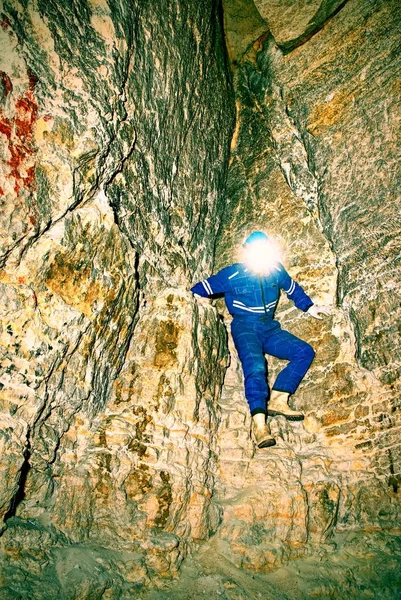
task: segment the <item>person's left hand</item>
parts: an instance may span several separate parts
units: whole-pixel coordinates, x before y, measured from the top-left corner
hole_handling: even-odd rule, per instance
[[[317,319],[322,319],[322,317],[318,315],[322,314],[328,316],[331,312],[328,306],[322,306],[312,305],[307,311],[308,314]]]
[[[197,303],[198,304],[202,306],[209,306],[211,305],[211,301],[210,298],[198,295],[199,294],[194,293],[193,296]]]

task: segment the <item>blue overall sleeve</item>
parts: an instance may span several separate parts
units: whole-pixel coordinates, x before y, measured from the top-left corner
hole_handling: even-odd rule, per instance
[[[288,298],[293,301],[296,307],[304,312],[305,312],[314,304],[310,297],[308,296],[300,285],[292,279],[282,264],[279,264],[280,273],[279,278],[279,287],[286,293]]]
[[[201,296],[206,297],[212,296],[218,294],[223,294],[227,289],[228,278],[232,271],[232,267],[226,267],[220,271],[216,274],[211,276],[208,278],[197,283],[191,288],[191,293],[197,294]]]

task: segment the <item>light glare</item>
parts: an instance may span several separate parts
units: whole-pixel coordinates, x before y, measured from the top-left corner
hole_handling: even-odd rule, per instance
[[[280,254],[277,247],[269,240],[259,240],[244,246],[244,262],[251,271],[259,275],[266,275],[270,273],[276,264],[277,265],[280,261]]]

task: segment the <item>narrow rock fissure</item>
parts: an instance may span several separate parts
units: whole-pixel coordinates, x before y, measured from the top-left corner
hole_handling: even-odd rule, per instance
[[[23,455],[24,461],[21,467],[18,482],[18,488],[11,500],[9,508],[5,513],[3,518],[4,526],[0,530],[0,538],[4,532],[7,528],[7,521],[16,515],[17,509],[20,503],[24,500],[25,496],[25,488],[28,475],[31,468],[30,461],[31,454],[30,441],[29,436],[27,439],[27,446],[25,450]]]

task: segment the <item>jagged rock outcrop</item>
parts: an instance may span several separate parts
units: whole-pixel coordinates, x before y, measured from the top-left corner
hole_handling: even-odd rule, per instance
[[[223,16],[218,1],[127,2],[123,0],[3,1],[0,26],[1,270],[2,311],[0,393],[0,507],[4,525],[0,540],[1,598],[128,598],[188,600],[206,592],[210,598],[335,598],[397,598],[400,567],[399,341],[399,256],[396,163],[399,120],[400,17],[396,1],[361,0],[308,2],[223,0],[230,71],[223,39]],[[294,402],[307,415],[304,423],[288,423],[282,418],[270,419],[277,447],[256,451],[249,435],[250,415],[244,398],[241,369],[228,333],[230,321],[221,300],[209,306],[195,304],[188,290],[191,283],[234,260],[243,235],[254,228],[265,228],[281,245],[286,266],[312,297],[333,307],[326,321],[313,321],[282,300],[278,316],[284,326],[314,345],[318,355]],[[281,365],[269,359],[270,378]]]
[[[277,45],[283,50],[287,52],[306,41],[322,27],[326,24],[330,17],[345,4],[347,0],[314,0],[306,2],[299,0],[272,0],[254,0],[254,3],[260,14],[268,25],[268,29],[273,36]]]
[[[167,4],[135,2],[4,2],[2,8],[0,69],[2,77],[0,136],[2,152],[2,316],[1,511],[6,523],[1,540],[6,595],[32,597],[122,597],[158,576],[171,576],[180,564],[192,539],[207,538],[217,527],[221,511],[211,503],[216,469],[217,401],[227,360],[226,333],[214,309],[199,311],[187,289],[202,270],[211,268],[216,234],[221,222],[223,193],[234,114],[232,92],[217,2],[177,2]],[[18,557],[28,546],[30,550],[24,559]]]

